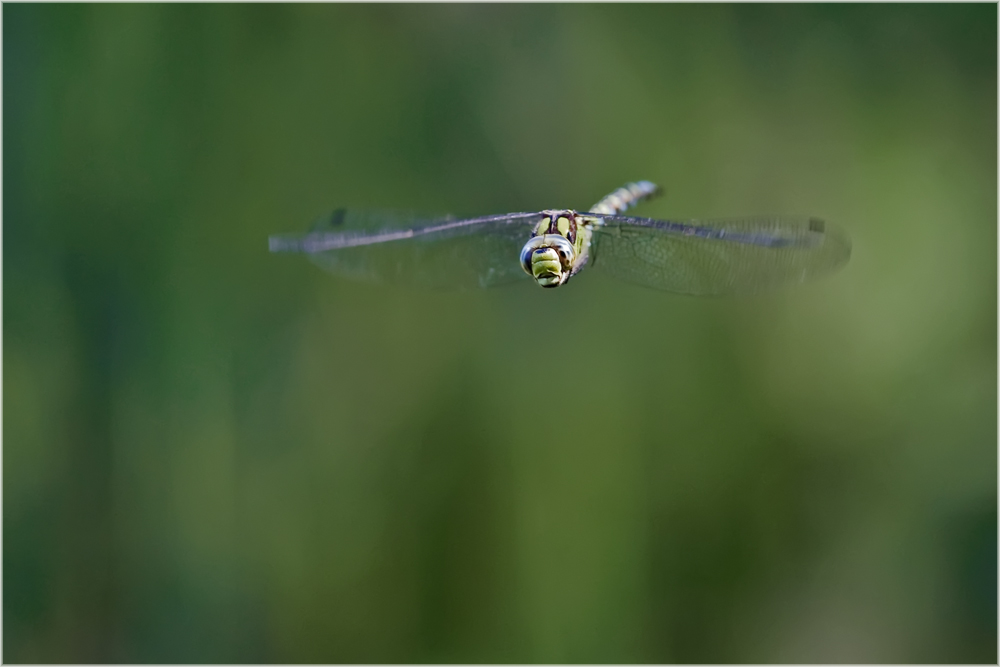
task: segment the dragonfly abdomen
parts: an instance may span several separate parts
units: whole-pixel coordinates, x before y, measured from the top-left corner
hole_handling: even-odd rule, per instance
[[[658,185],[648,181],[640,181],[633,183],[629,183],[606,196],[591,208],[590,212],[605,215],[614,215],[622,213],[641,202],[656,196],[662,192]]]

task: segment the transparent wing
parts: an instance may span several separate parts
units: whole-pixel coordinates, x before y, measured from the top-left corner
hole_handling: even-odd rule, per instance
[[[449,217],[422,217],[400,212],[340,209],[319,219],[307,234],[270,236],[269,243],[271,252],[304,252],[316,264],[334,273],[358,280],[416,285],[439,288],[487,287],[530,277],[520,268],[519,254],[533,227],[542,217],[537,213],[515,213],[460,220]]]
[[[842,230],[822,220],[805,216],[767,216],[705,221],[694,220],[679,222],[622,216],[599,216],[605,222],[594,231],[593,265],[626,281],[673,292],[700,295],[762,292],[786,283],[802,282],[831,273],[848,262],[851,250],[850,240]]]

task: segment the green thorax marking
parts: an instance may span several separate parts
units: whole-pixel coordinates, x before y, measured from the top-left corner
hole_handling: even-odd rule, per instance
[[[542,212],[544,216],[534,229],[531,236],[558,235],[567,239],[574,247],[577,260],[586,255],[587,246],[589,246],[590,230],[586,228],[591,221],[572,210],[546,210]]]

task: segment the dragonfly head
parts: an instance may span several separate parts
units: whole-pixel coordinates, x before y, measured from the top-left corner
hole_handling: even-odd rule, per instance
[[[571,274],[576,255],[575,247],[567,238],[559,234],[543,234],[532,238],[526,243],[521,252],[521,264],[526,273],[532,276],[540,286],[548,288],[557,287],[565,283]]]

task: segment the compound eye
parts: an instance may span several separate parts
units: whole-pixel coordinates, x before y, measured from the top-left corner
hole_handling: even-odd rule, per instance
[[[575,249],[566,242],[562,242],[555,245],[554,249],[556,250],[562,262],[567,265],[571,263],[575,254]]]
[[[524,271],[530,275],[532,275],[531,261],[531,257],[534,251],[534,248],[527,245],[521,250],[520,259],[521,265]]]

